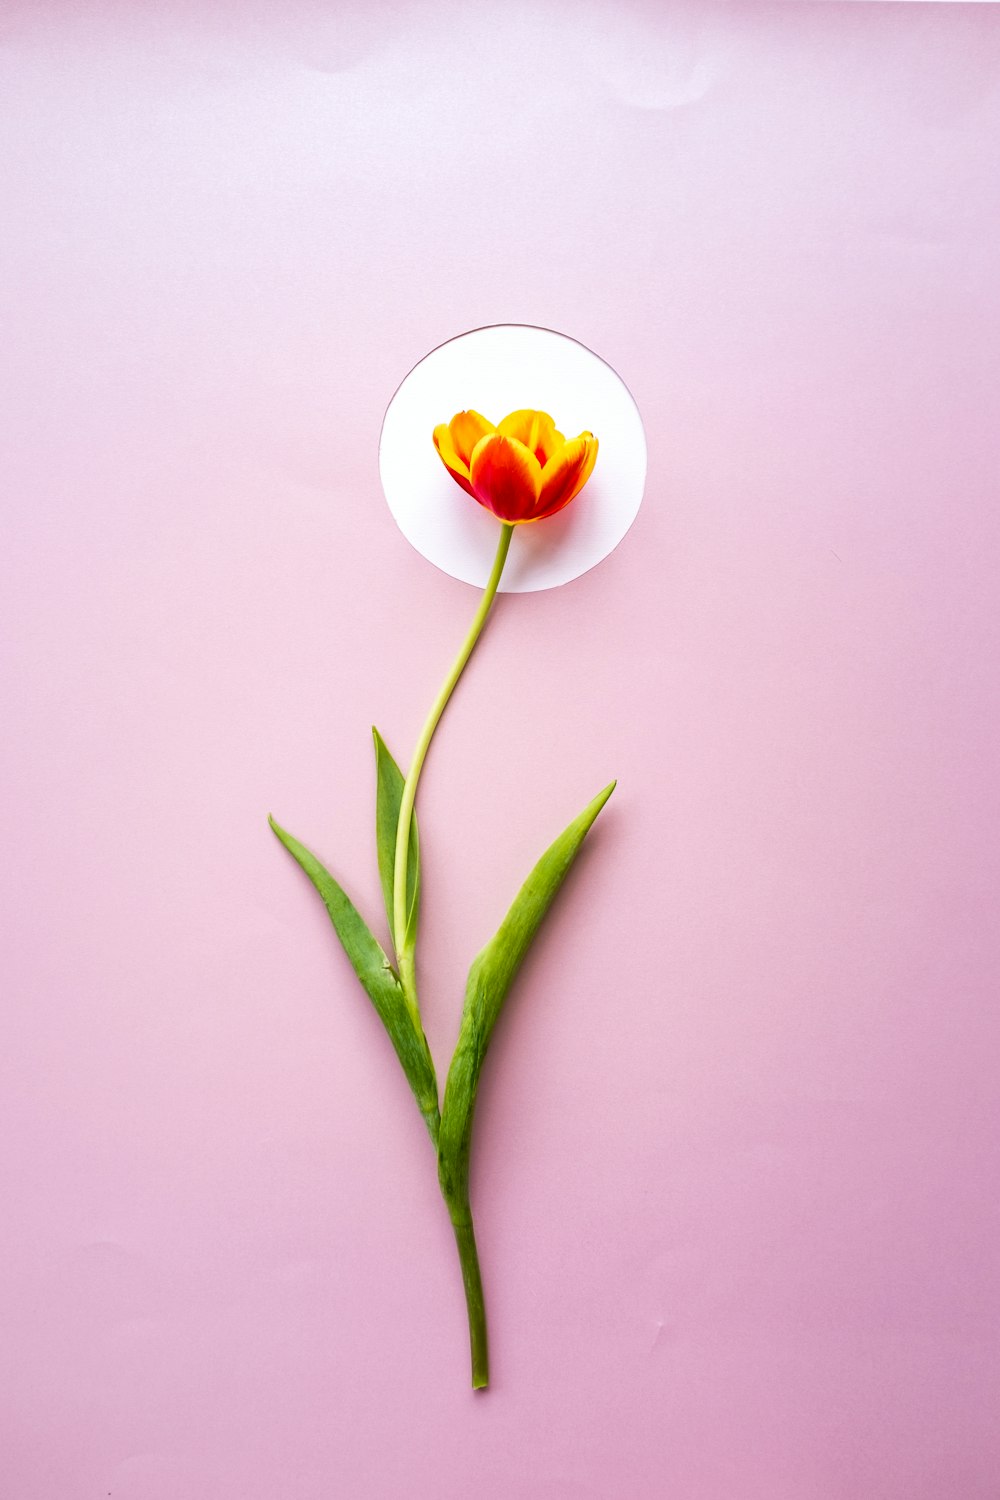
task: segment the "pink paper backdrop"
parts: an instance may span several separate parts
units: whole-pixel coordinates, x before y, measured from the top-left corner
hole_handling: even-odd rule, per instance
[[[3,364],[4,1036],[0,1057],[0,1493],[4,1500],[326,1500],[332,1496],[505,1500],[993,1500],[1000,1494],[997,1067],[998,241],[1000,14],[995,6],[345,5],[177,4],[6,5],[1,23]],[[505,598],[429,762],[423,790],[426,1027],[443,1067],[456,1031],[465,969],[545,841],[613,774],[620,788],[510,1002],[485,1075],[473,1178],[493,1339],[494,1389],[472,1397],[454,1252],[420,1118],[313,894],[265,827],[269,809],[322,853],[375,914],[370,722],[404,759],[476,597],[423,562],[397,533],[378,488],[381,413],[402,375],[443,337],[497,320],[535,322],[573,334],[614,364],[636,395],[650,437],[648,496],[634,531],[602,567],[557,593]]]

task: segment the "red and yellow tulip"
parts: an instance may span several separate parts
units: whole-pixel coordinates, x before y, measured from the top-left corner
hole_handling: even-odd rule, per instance
[[[545,519],[565,508],[579,493],[592,473],[598,450],[598,440],[588,431],[568,441],[555,427],[552,417],[544,412],[526,409],[510,413],[496,427],[478,412],[466,409],[433,430],[433,441],[438,454],[456,482],[503,523],[520,524]]]
[[[531,410],[513,411],[495,427],[479,413],[466,409],[433,430],[435,449],[456,482],[501,522],[493,565],[467,634],[422,727],[405,776],[375,730],[377,855],[392,951],[391,958],[334,877],[305,846],[270,818],[271,828],[317,889],[356,975],[381,1020],[413,1092],[434,1149],[438,1183],[454,1229],[468,1313],[472,1386],[482,1390],[489,1382],[486,1312],[469,1189],[469,1149],[481,1070],[493,1030],[517,970],[590,829],[616,786],[612,781],[579,814],[538,860],[493,938],[478,952],[470,971],[458,1039],[441,1096],[436,1068],[424,1030],[418,994],[416,956],[420,853],[415,822],[417,790],[427,753],[443,714],[476,645],[497,594],[516,525],[544,519],[567,507],[590,479],[599,445],[589,430],[568,442],[547,413]]]

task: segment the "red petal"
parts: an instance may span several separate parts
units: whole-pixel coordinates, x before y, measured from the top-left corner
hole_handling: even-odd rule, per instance
[[[475,498],[502,521],[516,523],[534,519],[541,483],[541,468],[535,456],[520,441],[494,433],[485,436],[476,445],[470,461],[470,478]]]
[[[584,433],[563,445],[550,459],[542,472],[542,482],[537,514],[538,520],[553,515],[571,502],[587,482],[596,462],[598,443],[591,433]]]

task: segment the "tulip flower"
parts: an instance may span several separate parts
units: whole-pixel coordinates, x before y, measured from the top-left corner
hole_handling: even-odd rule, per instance
[[[437,1156],[438,1180],[456,1240],[467,1308],[474,1389],[486,1387],[489,1379],[485,1309],[469,1192],[469,1161],[472,1125],[481,1069],[494,1026],[518,970],[589,829],[614,790],[614,781],[603,789],[548,848],[529,875],[492,940],[476,955],[469,973],[459,1034],[441,1099],[434,1064],[423,1028],[417,991],[416,952],[420,883],[415,801],[422,769],[436,728],[476,644],[494,600],[516,526],[546,518],[565,508],[580,492],[593,470],[599,444],[589,431],[567,442],[547,413],[519,409],[495,427],[476,411],[463,411],[433,431],[436,449],[455,481],[501,522],[498,547],[490,576],[465,639],[424,724],[405,778],[376,729],[376,846],[394,964],[337,881],[306,847],[271,819],[271,827],[317,889],[357,977],[379,1015],[414,1094]]]
[[[597,459],[598,441],[588,430],[568,442],[547,413],[523,408],[506,416],[496,427],[475,410],[464,411],[434,429],[433,440],[438,454],[456,482],[502,522],[515,525],[546,519],[566,507],[585,486]]]

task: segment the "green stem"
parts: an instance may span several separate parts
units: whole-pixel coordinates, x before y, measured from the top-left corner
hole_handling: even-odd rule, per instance
[[[470,1338],[472,1385],[474,1389],[485,1389],[489,1382],[488,1349],[484,1296],[474,1232],[471,1216],[466,1208],[464,1212],[452,1212],[452,1221],[461,1267],[467,1307]]]
[[[409,838],[418,784],[430,743],[445,709],[478,640],[493,603],[510,548],[514,525],[503,523],[491,573],[467,635],[422,728],[402,792],[395,842],[393,893],[393,926],[399,976],[407,1006],[419,1035],[423,1037],[416,987],[413,934],[408,930],[407,889]],[[469,1322],[473,1388],[480,1389],[488,1385],[488,1356],[485,1305],[476,1244],[467,1193],[458,1202],[450,1192],[445,1194],[460,1259]],[[421,1109],[435,1149],[439,1149],[440,1118],[436,1100]]]
[[[514,527],[503,522],[492,572],[468,633],[423,726],[404,785],[397,827],[394,870],[393,913],[400,977],[405,993],[415,1001],[413,946],[407,927],[406,893],[410,827],[418,784],[426,755],[438,723],[476,644],[492,605],[506,560]]]

